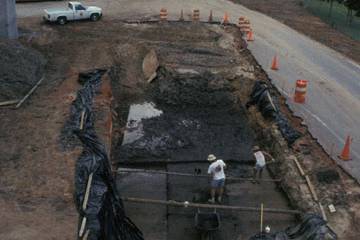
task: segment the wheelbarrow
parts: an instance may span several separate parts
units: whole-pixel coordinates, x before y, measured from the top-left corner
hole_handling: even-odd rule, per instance
[[[214,212],[202,212],[201,213],[199,209],[198,210],[195,216],[195,225],[196,229],[200,232],[201,240],[214,240],[214,232],[218,230],[220,227],[220,218],[218,213],[217,213],[215,209]]]

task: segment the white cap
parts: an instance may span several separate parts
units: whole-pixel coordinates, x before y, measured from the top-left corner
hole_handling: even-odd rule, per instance
[[[207,160],[211,162],[215,160],[216,160],[216,156],[213,154],[209,154]]]

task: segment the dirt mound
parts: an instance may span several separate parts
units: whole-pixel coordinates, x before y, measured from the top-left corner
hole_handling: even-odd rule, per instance
[[[1,55],[0,62],[0,101],[13,100],[22,98],[41,77],[44,70],[44,66],[46,62],[43,56],[38,52],[32,49],[27,48],[16,42],[8,41],[0,41],[0,51]]]
[[[234,104],[235,99],[232,93],[233,89],[231,86],[229,81],[220,78],[220,76],[212,74],[209,72],[205,72],[201,74],[185,73],[187,74],[179,74],[173,71],[162,69],[160,69],[158,78],[156,82],[156,93],[155,97],[157,104],[162,105],[162,104],[171,105],[174,107],[186,108],[191,106],[194,107],[215,107],[230,106]]]

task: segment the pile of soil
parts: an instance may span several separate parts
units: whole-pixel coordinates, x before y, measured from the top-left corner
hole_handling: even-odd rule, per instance
[[[209,72],[204,72],[199,74],[191,73],[181,74],[173,70],[160,69],[158,76],[154,83],[154,87],[149,92],[150,100],[156,104],[157,108],[162,110],[163,114],[159,116],[142,120],[144,136],[134,142],[118,146],[115,151],[116,158],[123,162],[147,162],[162,161],[183,162],[204,160],[210,152],[227,161],[229,160],[245,162],[252,162],[253,160],[250,154],[254,138],[254,134],[248,124],[245,111],[234,96],[232,88],[228,80]]]
[[[204,72],[200,74],[189,73],[181,74],[177,73],[177,72],[161,68],[159,72],[159,76],[156,82],[155,93],[155,101],[159,106],[163,105],[176,108],[214,108],[229,106],[233,106],[235,102],[235,98],[232,93],[234,89],[233,88],[228,80],[222,79],[219,75],[215,75],[209,72]]]
[[[0,101],[21,99],[41,77],[43,74],[46,61],[42,55],[35,50],[27,48],[17,42],[9,41],[0,41],[0,50],[1,54],[0,63]]]

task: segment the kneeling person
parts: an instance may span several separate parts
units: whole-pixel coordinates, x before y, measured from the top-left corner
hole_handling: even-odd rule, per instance
[[[211,176],[211,199],[209,199],[210,204],[211,203],[215,203],[215,199],[216,191],[218,191],[218,202],[221,203],[224,189],[225,181],[225,175],[224,170],[226,167],[226,165],[223,160],[220,159],[216,160],[216,157],[212,154],[211,153],[208,157],[208,161],[212,162],[211,163],[208,169],[208,174],[212,175]]]

